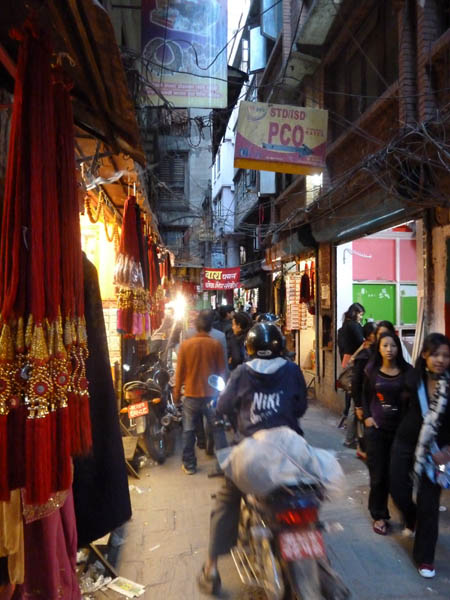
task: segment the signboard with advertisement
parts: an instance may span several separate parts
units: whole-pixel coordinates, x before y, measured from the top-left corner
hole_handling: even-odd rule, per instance
[[[142,45],[146,79],[151,80],[151,85],[146,85],[146,96],[140,100],[144,104],[158,106],[165,104],[158,91],[175,107],[194,108],[223,108],[227,106],[227,0],[142,0]]]
[[[212,290],[231,290],[240,287],[240,267],[234,268],[205,268],[203,274],[203,288],[205,291]]]
[[[240,102],[235,147],[234,167],[239,168],[309,175],[320,173],[325,165],[328,111],[318,109],[253,102]]]

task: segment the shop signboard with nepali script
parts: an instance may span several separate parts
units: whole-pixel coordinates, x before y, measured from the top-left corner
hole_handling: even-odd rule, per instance
[[[144,78],[149,82],[145,87],[145,94],[138,100],[141,105],[161,106],[168,100],[174,107],[193,108],[223,108],[227,106],[227,0],[142,0],[142,62]]]
[[[234,268],[205,268],[203,274],[203,291],[214,290],[229,290],[240,287],[240,267]]]
[[[240,102],[235,147],[234,167],[238,168],[308,175],[320,173],[325,165],[328,115],[327,110],[253,102]]]

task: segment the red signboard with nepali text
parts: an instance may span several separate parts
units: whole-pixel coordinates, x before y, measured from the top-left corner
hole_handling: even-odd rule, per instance
[[[203,276],[203,288],[205,291],[212,290],[228,290],[240,287],[240,267],[234,268],[225,268],[221,269],[211,268],[205,268]]]

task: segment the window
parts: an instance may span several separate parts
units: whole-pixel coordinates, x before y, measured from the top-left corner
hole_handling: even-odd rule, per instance
[[[167,230],[163,233],[163,237],[166,245],[173,251],[181,247],[185,230],[183,229],[173,229],[171,230]]]
[[[256,171],[254,170],[247,170],[246,173],[246,187],[248,188],[255,187],[256,185]]]
[[[346,46],[333,63],[326,68],[325,79],[326,106],[330,111],[330,120],[331,138],[335,139],[348,128],[348,124],[357,120],[367,109],[385,90],[392,83],[398,78],[398,47],[396,19],[391,0],[382,3],[378,3],[353,35],[354,39],[349,39]]]
[[[160,182],[158,187],[159,191],[159,201],[163,204],[165,209],[171,208],[178,209],[187,205],[185,190],[185,178],[187,153],[168,153],[161,161],[159,167],[158,175]]]

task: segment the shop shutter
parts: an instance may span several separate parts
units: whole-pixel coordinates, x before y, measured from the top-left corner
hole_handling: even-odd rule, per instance
[[[181,207],[185,207],[187,204],[185,196],[185,175],[186,155],[181,153],[179,154],[168,154],[162,160],[159,166],[159,179],[166,185],[168,189],[164,187],[160,187],[159,194],[159,201],[166,206],[164,207],[177,209]]]

